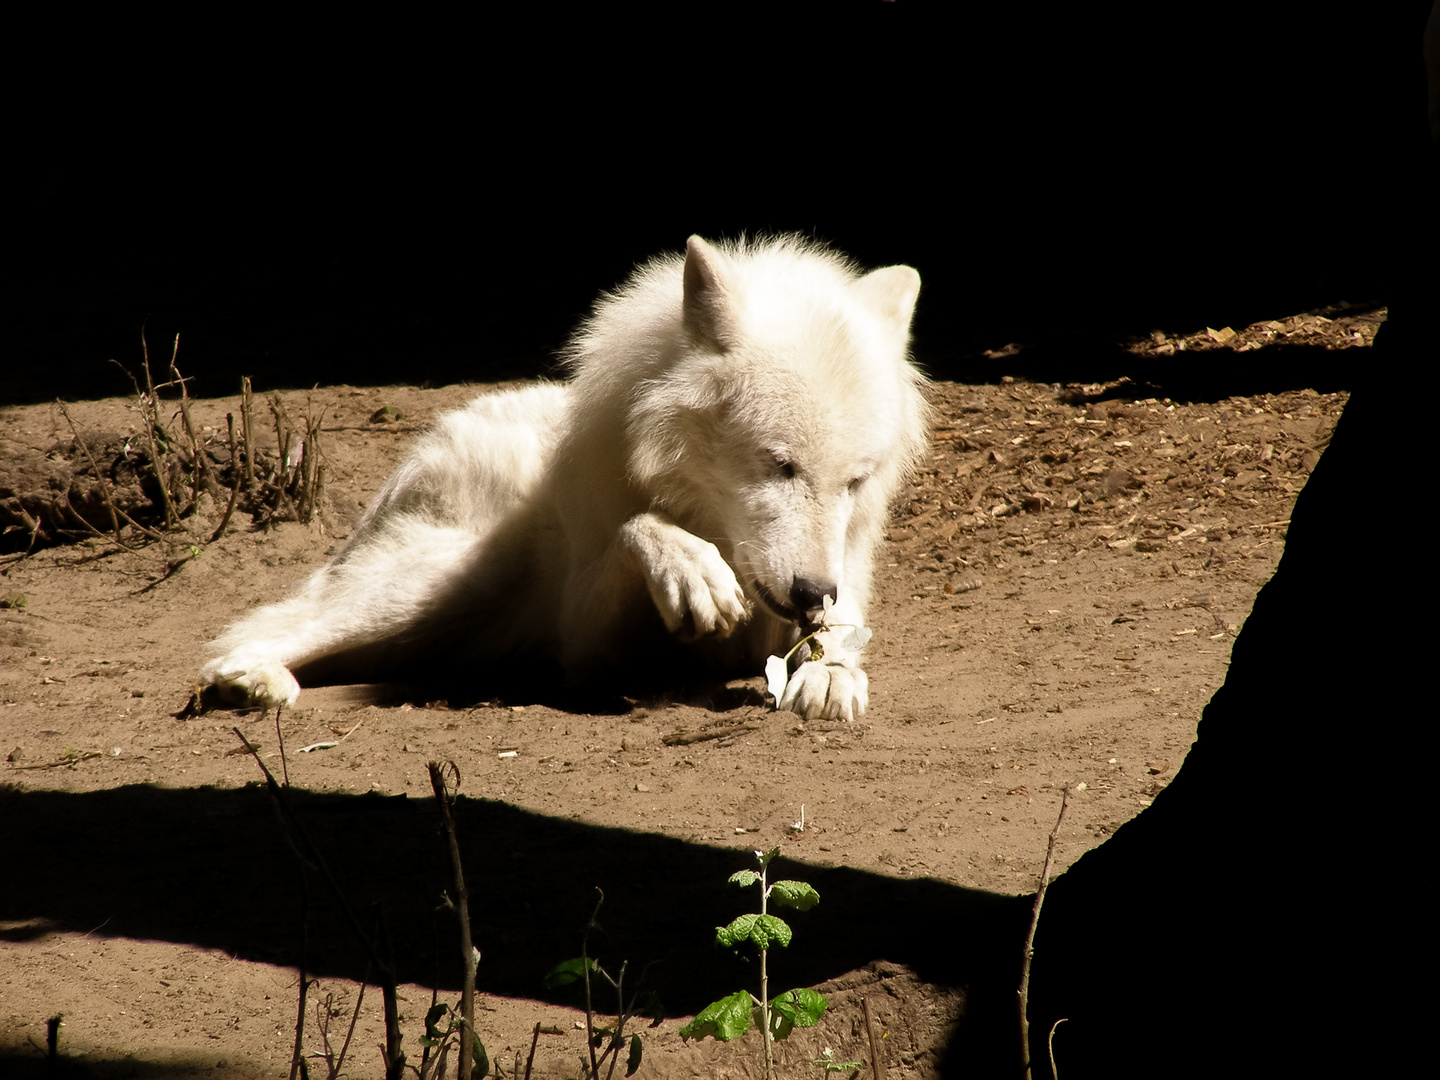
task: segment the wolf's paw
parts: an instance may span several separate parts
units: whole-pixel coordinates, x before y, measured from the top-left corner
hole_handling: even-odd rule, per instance
[[[863,716],[868,704],[868,677],[863,669],[821,661],[808,661],[801,664],[791,677],[777,706],[778,710],[794,712],[806,719],[837,719],[851,722]]]
[[[629,540],[640,562],[650,595],[668,630],[689,642],[708,635],[727,636],[746,618],[748,611],[745,595],[733,570],[720,554],[715,545],[669,523],[647,522],[632,530]]]
[[[223,663],[208,666],[204,675],[215,688],[222,700],[239,707],[257,706],[265,709],[292,705],[300,693],[300,686],[290,671],[278,662],[271,661],[225,670]]]

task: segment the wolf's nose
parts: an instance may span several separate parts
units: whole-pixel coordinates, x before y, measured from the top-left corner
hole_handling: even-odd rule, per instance
[[[790,596],[793,606],[802,612],[810,622],[818,621],[824,610],[823,598],[827,596],[833,601],[837,600],[838,586],[834,582],[797,577],[793,580]]]

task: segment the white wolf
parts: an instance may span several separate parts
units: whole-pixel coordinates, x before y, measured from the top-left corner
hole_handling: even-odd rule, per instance
[[[381,490],[345,550],[287,599],[253,613],[216,640],[201,677],[231,699],[269,705],[293,703],[301,687],[291,671],[352,683],[427,664],[431,675],[471,681],[528,660],[547,661],[575,681],[663,663],[677,644],[717,672],[759,674],[767,654],[786,652],[820,621],[827,596],[833,603],[827,624],[865,626],[875,553],[881,541],[890,500],[923,445],[926,428],[921,376],[908,361],[909,324],[920,285],[917,271],[900,265],[860,275],[844,257],[795,236],[715,246],[693,236],[684,256],[660,257],[644,266],[616,293],[602,297],[567,349],[573,381],[487,395],[440,419]],[[835,629],[817,635],[828,655],[798,665],[777,704],[807,717],[854,719],[866,710],[869,681]]]

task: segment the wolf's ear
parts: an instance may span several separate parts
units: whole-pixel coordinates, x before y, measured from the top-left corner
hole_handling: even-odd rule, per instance
[[[734,274],[727,257],[700,237],[692,235],[687,243],[683,277],[683,318],[685,327],[696,341],[723,352],[740,343],[739,315],[740,299],[734,284]]]
[[[919,273],[911,267],[901,265],[878,269],[858,279],[850,287],[862,300],[892,328],[895,334],[902,337],[907,334],[920,287]]]

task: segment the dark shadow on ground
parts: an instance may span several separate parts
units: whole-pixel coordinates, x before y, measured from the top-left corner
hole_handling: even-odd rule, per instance
[[[613,716],[627,713],[636,706],[691,705],[714,711],[766,707],[767,699],[757,688],[710,670],[672,637],[657,635],[632,647],[634,654],[647,657],[647,664],[611,668],[582,682],[569,681],[559,665],[538,657],[508,656],[503,664],[477,664],[469,656],[448,654],[438,648],[422,663],[390,664],[385,655],[387,644],[362,647],[295,667],[294,673],[303,688],[335,687],[333,694],[352,702],[383,705],[445,703],[456,709],[491,703],[514,705],[543,705],[577,714]],[[204,693],[206,706],[224,706],[222,693],[211,688]]]
[[[45,920],[45,929],[167,941],[222,950],[239,958],[293,967],[300,960],[300,867],[264,786],[234,790],[130,787],[90,793],[0,791],[0,819],[24,828],[27,854],[3,887],[0,920]],[[743,911],[748,898],[725,880],[751,861],[746,853],[537,815],[494,800],[460,799],[456,812],[477,943],[483,952],[478,984],[486,993],[547,999],[542,979],[552,965],[576,955],[598,886],[606,896],[591,952],[610,964],[628,960],[672,1015],[693,1014],[723,992],[756,981],[753,959],[714,948],[713,930]],[[803,865],[804,840],[788,843],[776,872],[811,882],[824,898],[814,910],[793,916],[796,935],[783,960],[786,984],[812,986],[881,958],[909,965],[928,981],[969,988],[968,1023],[982,1060],[992,1056],[984,1045],[1011,1015],[1026,902],[929,880],[900,880],[855,870]],[[434,799],[322,794],[290,788],[286,796],[361,922],[371,929],[384,909],[400,981],[455,988],[460,980],[456,919],[439,908],[442,889],[454,892]],[[307,969],[320,975],[361,980],[367,961],[333,892],[312,872]]]

